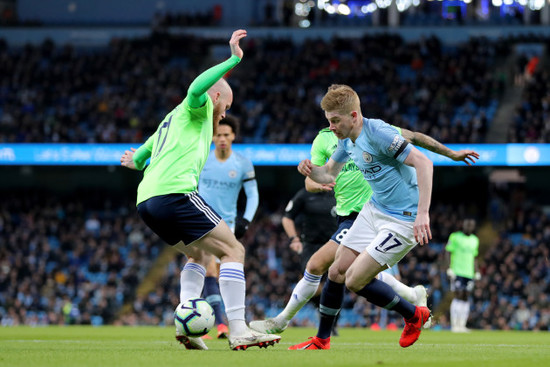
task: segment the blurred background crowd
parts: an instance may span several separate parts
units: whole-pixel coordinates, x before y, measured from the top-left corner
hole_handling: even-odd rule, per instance
[[[319,102],[326,89],[334,80],[354,86],[361,96],[365,115],[380,118],[395,125],[426,133],[445,143],[488,143],[488,134],[507,86],[517,73],[521,75],[525,90],[515,103],[515,112],[508,126],[498,126],[507,133],[506,142],[548,142],[550,128],[546,122],[550,107],[547,69],[541,66],[525,72],[529,59],[522,54],[514,56],[514,44],[535,42],[547,44],[550,39],[540,36],[516,37],[494,40],[478,37],[457,45],[445,46],[435,35],[412,42],[406,42],[398,35],[383,34],[358,38],[309,39],[300,44],[288,39],[250,39],[245,42],[246,58],[232,76],[235,95],[232,112],[243,121],[239,141],[247,143],[309,143],[325,123],[320,113]],[[197,57],[204,50],[223,41],[157,34],[138,40],[114,39],[106,50],[92,51],[57,45],[50,41],[14,49],[0,42],[0,112],[0,143],[34,142],[68,142],[91,143],[140,142],[154,132],[159,120],[181,101],[192,78],[204,69],[206,59]],[[518,64],[515,68],[506,68],[510,57]]]
[[[185,258],[164,245],[138,218],[131,199],[118,201],[106,192],[87,192],[72,197],[60,198],[42,193],[27,193],[17,197],[2,197],[3,206],[0,215],[0,324],[6,325],[86,324],[171,325],[174,305],[179,302],[179,273],[185,263]],[[550,269],[549,262],[550,220],[540,207],[523,201],[522,189],[511,188],[506,194],[512,209],[504,222],[489,224],[496,234],[491,242],[481,244],[479,265],[482,276],[475,286],[470,327],[484,329],[547,330],[550,319]],[[280,224],[285,202],[274,210],[263,205],[243,241],[247,251],[246,269],[248,318],[255,319],[277,313],[286,303],[292,287],[301,277],[299,258],[288,246],[288,240]],[[433,240],[429,246],[418,247],[400,262],[399,269],[404,283],[412,285],[423,284],[430,290],[430,305],[436,312],[437,328],[448,328],[448,319],[442,310],[448,302],[449,280],[446,275],[447,262],[444,247],[450,233],[460,230],[462,219],[470,210],[462,204],[435,203],[431,211]],[[348,292],[339,322],[341,326],[369,326],[380,321],[378,311],[361,298]],[[313,325],[317,318],[317,310],[309,304],[293,321],[295,325]],[[156,275],[151,271],[161,252],[168,249],[168,259],[157,264]],[[400,326],[401,320],[395,315],[390,315],[390,321]]]

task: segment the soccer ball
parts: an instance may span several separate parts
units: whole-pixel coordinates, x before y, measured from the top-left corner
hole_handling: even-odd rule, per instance
[[[194,298],[178,305],[175,310],[174,315],[174,320],[178,336],[179,335],[185,335],[191,337],[199,337],[208,333],[214,325],[215,321],[214,311],[207,301],[201,298]]]

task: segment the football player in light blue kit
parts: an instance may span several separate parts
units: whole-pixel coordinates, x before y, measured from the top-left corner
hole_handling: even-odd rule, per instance
[[[402,347],[408,347],[418,339],[423,325],[430,318],[430,311],[427,307],[415,306],[399,296],[389,285],[375,278],[378,273],[394,265],[419,243],[423,245],[431,239],[429,220],[429,208],[431,199],[433,164],[426,156],[407,142],[394,127],[380,120],[363,118],[358,95],[351,87],[344,85],[332,85],[321,101],[321,106],[330,125],[330,130],[339,138],[338,147],[326,164],[321,167],[313,165],[307,158],[298,165],[299,172],[321,184],[333,183],[344,165],[351,157],[373,189],[372,200],[366,203],[338,249],[335,260],[329,270],[327,298],[321,306],[327,315],[332,311],[336,315],[341,307],[342,297],[337,293],[342,288],[338,284],[346,283],[347,288],[366,298],[375,305],[400,313],[405,318],[405,326],[399,342]],[[299,348],[308,349],[308,343],[325,343],[316,336]],[[331,296],[331,287],[336,291]]]
[[[238,239],[243,236],[255,214],[259,203],[258,188],[254,168],[250,160],[242,155],[232,150],[232,144],[238,132],[239,122],[234,116],[228,115],[220,121],[216,131],[213,135],[215,149],[211,151],[199,178],[199,184],[198,188],[200,196],[219,214],[235,234]],[[213,308],[215,312],[218,338],[226,338],[228,334],[228,328],[224,321],[222,306],[222,300],[217,279],[219,272],[219,263],[215,259],[207,268],[203,292],[203,296]],[[237,215],[237,201],[242,187],[246,196],[246,207],[242,217]]]
[[[209,155],[199,179],[199,193],[216,211],[234,232],[237,238],[241,238],[245,233],[256,212],[259,202],[258,188],[254,168],[251,161],[246,157],[232,150],[232,144],[238,132],[238,120],[233,116],[229,115],[220,121],[217,131],[213,138],[215,149]],[[246,207],[242,217],[237,216],[237,201],[242,187],[246,195]]]

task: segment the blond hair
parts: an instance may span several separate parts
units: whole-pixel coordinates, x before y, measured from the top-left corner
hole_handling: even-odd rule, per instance
[[[327,92],[321,101],[321,107],[324,111],[331,112],[337,112],[343,114],[351,113],[353,111],[360,111],[360,102],[359,97],[355,91],[350,87],[346,85],[334,84],[329,87]]]

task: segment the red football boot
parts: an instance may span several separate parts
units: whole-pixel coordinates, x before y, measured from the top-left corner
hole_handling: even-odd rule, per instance
[[[427,307],[417,306],[415,310],[414,316],[409,319],[405,319],[405,326],[399,341],[400,346],[404,348],[410,346],[415,343],[418,339],[422,328],[431,316],[431,312]]]

